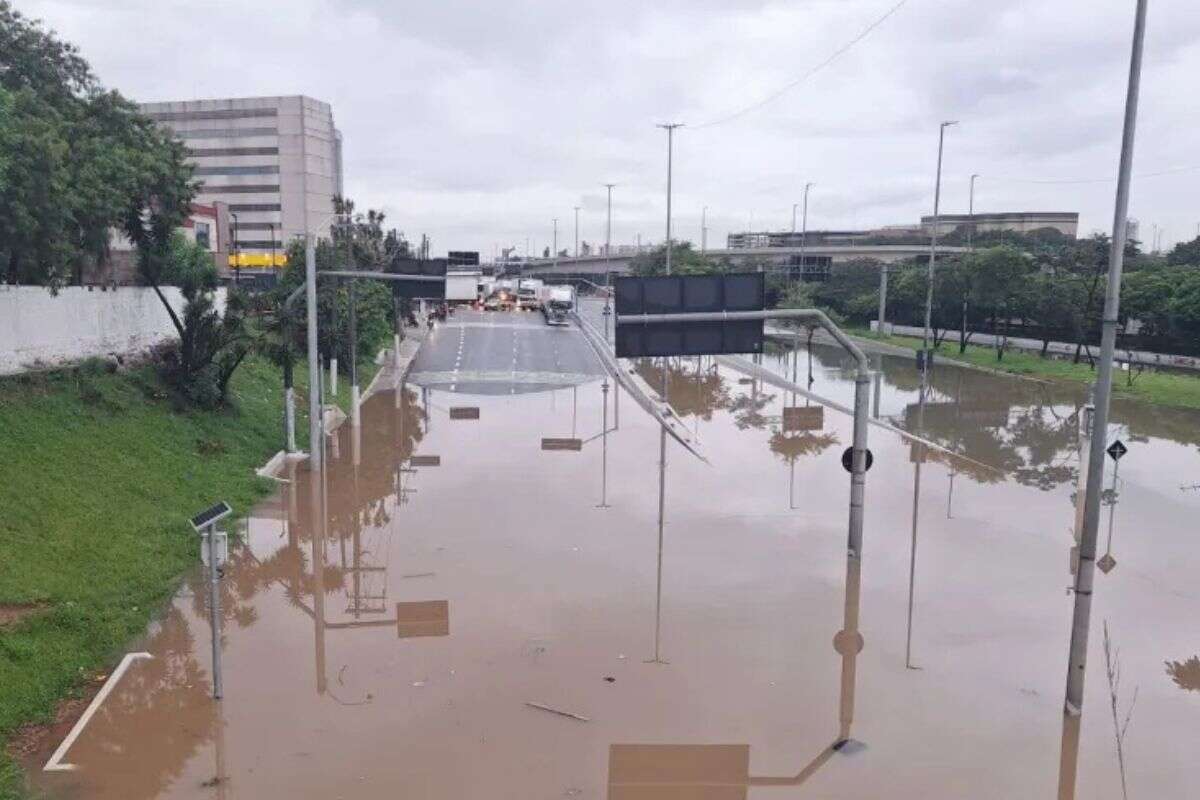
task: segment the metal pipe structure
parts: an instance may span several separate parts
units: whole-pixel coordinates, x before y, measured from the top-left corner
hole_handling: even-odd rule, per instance
[[[759,311],[696,312],[669,314],[620,315],[619,324],[661,324],[702,322],[750,321],[780,319],[812,322],[824,329],[856,360],[856,366],[851,481],[851,492],[848,528],[848,548],[853,558],[861,553],[863,529],[867,436],[869,421],[869,390],[872,372],[869,358],[854,341],[832,322],[824,312],[816,309],[775,309]]]
[[[929,342],[932,318],[932,309],[937,242],[940,223],[939,215],[940,207],[940,187],[944,146],[944,137],[946,128],[958,124],[955,120],[941,123],[939,134],[939,142],[935,189],[935,199],[930,252],[928,264],[927,292],[922,351],[922,374],[927,375],[929,366],[930,354]]]
[[[1078,714],[1082,711],[1101,499],[1103,472],[1106,453],[1116,336],[1119,322],[1119,304],[1128,214],[1128,208],[1141,73],[1147,4],[1147,0],[1137,0],[1125,110],[1109,269],[1102,325],[1101,351],[1096,379],[1094,428],[1089,457],[1082,537],[1074,590],[1074,607],[1064,711],[1068,714]]]

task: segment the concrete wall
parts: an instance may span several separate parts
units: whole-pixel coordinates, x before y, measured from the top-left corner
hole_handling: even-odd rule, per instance
[[[103,291],[99,288],[66,287],[55,296],[42,287],[13,287],[0,285],[0,375],[14,374],[30,370],[70,364],[89,358],[115,354],[126,356],[143,353],[153,346],[176,337],[175,330],[165,309],[152,289],[139,287],[124,287]],[[177,312],[184,302],[177,288],[167,287],[162,290]],[[224,290],[218,290],[217,307],[224,308]]]

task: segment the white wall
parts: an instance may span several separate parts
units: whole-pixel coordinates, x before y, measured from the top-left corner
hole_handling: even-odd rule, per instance
[[[65,287],[54,297],[48,290],[38,287],[15,287],[0,285],[0,375],[73,363],[92,357],[102,357],[110,354],[129,355],[141,353],[155,345],[175,337],[175,330],[165,309],[152,288],[124,287],[103,291],[99,288]],[[163,293],[178,312],[183,306],[182,296],[175,287],[164,287]],[[224,308],[224,288],[217,295],[217,308]]]

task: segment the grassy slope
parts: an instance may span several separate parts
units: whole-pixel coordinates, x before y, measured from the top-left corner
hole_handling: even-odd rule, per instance
[[[47,611],[0,632],[0,799],[20,796],[20,773],[4,754],[3,741],[21,723],[48,719],[59,700],[77,689],[84,674],[109,667],[174,592],[181,574],[197,562],[197,542],[186,522],[188,515],[222,498],[243,512],[272,488],[270,482],[255,477],[252,471],[282,446],[282,397],[280,372],[263,360],[250,360],[234,375],[232,408],[218,412],[175,411],[149,369],[118,376],[95,366],[34,377],[0,379],[0,599],[0,603],[44,602]],[[298,420],[298,434],[306,441],[306,414]],[[343,380],[339,400],[345,409],[348,390]],[[368,365],[364,387],[375,370]]]
[[[1068,360],[1041,357],[1035,353],[1013,350],[1006,351],[1002,361],[997,361],[995,348],[969,345],[965,353],[959,354],[957,342],[943,343],[937,354],[944,359],[958,361],[1009,373],[1035,376],[1081,383],[1095,382],[1095,372],[1085,361],[1077,365]],[[1128,374],[1122,371],[1114,374],[1114,395],[1177,407],[1200,409],[1200,377],[1175,373],[1147,371],[1138,376],[1135,371],[1133,387],[1127,385]],[[919,338],[896,336],[880,337],[864,329],[852,329],[855,335],[914,350],[919,349],[921,343]]]

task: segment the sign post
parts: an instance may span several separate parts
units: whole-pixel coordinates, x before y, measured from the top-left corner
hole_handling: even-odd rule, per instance
[[[209,568],[209,580],[210,600],[209,604],[212,644],[213,698],[219,701],[223,696],[223,687],[220,654],[221,622],[220,605],[220,584],[221,572],[227,557],[227,536],[225,532],[217,530],[216,524],[231,514],[232,510],[228,503],[222,501],[199,513],[189,520],[193,528],[201,537],[202,547],[202,560]]]

